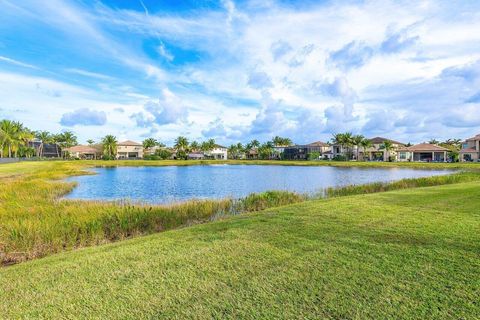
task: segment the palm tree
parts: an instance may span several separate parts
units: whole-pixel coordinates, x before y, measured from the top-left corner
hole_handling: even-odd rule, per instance
[[[363,140],[364,142],[365,138],[363,135],[356,135],[352,137],[352,143],[355,147],[356,145],[356,159],[358,162],[359,158],[359,148]]]
[[[115,157],[117,150],[117,146],[118,142],[116,137],[112,135],[107,135],[102,139],[103,151],[104,155],[109,159],[111,159]]]
[[[390,156],[390,151],[393,150],[393,143],[391,141],[387,140],[385,140],[381,146],[380,149],[381,149],[385,150],[386,154],[386,157],[389,162]]]
[[[360,145],[362,148],[364,155],[366,150],[367,149],[371,147],[371,145],[372,145],[370,140],[368,139],[363,139],[360,143]],[[365,160],[365,157],[364,158]]]
[[[194,141],[190,143],[190,149],[193,151],[198,151],[200,147],[199,143],[196,141]]]
[[[229,146],[227,152],[228,156],[232,159],[236,159],[237,157],[238,150],[237,145],[233,144]]]
[[[179,136],[175,141],[175,145],[173,146],[178,150],[187,152],[189,145],[189,143],[187,138],[183,136]]]
[[[89,139],[86,141],[89,146],[91,146],[95,144],[95,141],[91,139]]]
[[[261,145],[258,149],[258,153],[261,159],[269,159],[271,156],[274,150],[274,146],[272,142],[269,141]]]
[[[257,148],[260,147],[260,142],[257,140],[255,139],[250,142],[250,146],[253,148]]]
[[[435,139],[432,139],[427,143],[436,145],[440,143],[439,141]]]
[[[7,150],[8,158],[12,157],[12,153],[19,144],[18,133],[18,127],[15,122],[8,120],[2,120],[0,123],[0,144],[2,151],[2,156],[3,158],[4,151]]]
[[[72,147],[78,144],[76,135],[72,132],[70,131],[66,131],[62,133],[61,133],[56,136],[56,141],[60,146],[63,149]],[[58,146],[57,148],[57,155],[58,153]]]
[[[52,135],[47,131],[40,131],[35,133],[36,138],[40,140],[40,145],[38,151],[38,156],[41,157],[43,156],[43,152],[44,144],[46,143],[50,143],[52,139]]]
[[[149,151],[153,148],[158,144],[158,141],[156,139],[152,138],[148,138],[144,140],[143,140],[142,144],[144,149],[147,151]]]

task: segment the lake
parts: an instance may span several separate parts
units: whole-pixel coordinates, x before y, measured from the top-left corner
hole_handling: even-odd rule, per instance
[[[96,174],[68,178],[67,181],[75,181],[79,184],[64,198],[73,199],[96,200],[127,200],[157,204],[196,199],[240,198],[254,192],[260,192],[270,190],[286,190],[301,193],[312,193],[321,192],[324,188],[376,182],[385,182],[409,178],[424,177],[447,174],[453,172],[448,170],[428,170],[404,168],[369,168],[310,166],[255,165],[194,165],[190,166],[122,167],[98,168],[92,169]]]

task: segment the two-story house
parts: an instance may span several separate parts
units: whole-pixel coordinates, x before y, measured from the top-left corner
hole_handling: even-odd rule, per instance
[[[117,153],[116,158],[119,159],[134,159],[143,158],[143,144],[128,140],[124,141],[117,144]]]
[[[363,160],[378,161],[389,161],[389,157],[396,158],[397,156],[397,150],[405,146],[405,144],[397,141],[381,137],[376,137],[369,139],[371,146],[365,150],[359,145],[359,158]],[[386,150],[384,146],[385,146],[385,142],[389,142],[392,146],[392,150]]]
[[[212,158],[216,160],[227,160],[228,154],[227,148],[223,146],[219,145],[215,145],[213,149],[205,153],[206,156]]]
[[[462,143],[462,148],[459,153],[460,157],[460,161],[480,161],[480,134],[479,134],[474,137],[468,139]]]
[[[331,149],[328,144],[321,141],[317,141],[312,143],[304,145],[299,145],[284,147],[283,154],[284,159],[289,160],[304,160],[308,159],[310,154],[314,153],[318,153],[321,157],[327,155],[331,155]]]

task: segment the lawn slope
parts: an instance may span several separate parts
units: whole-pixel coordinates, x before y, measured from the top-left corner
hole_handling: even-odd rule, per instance
[[[257,318],[412,319],[480,318],[480,276],[480,182],[466,183],[312,201],[230,218],[220,221],[162,233],[117,243],[68,252],[0,269],[0,316],[7,318],[218,318]]]

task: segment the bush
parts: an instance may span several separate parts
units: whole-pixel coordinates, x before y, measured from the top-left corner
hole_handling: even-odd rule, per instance
[[[320,158],[320,152],[312,152],[308,154],[308,160],[319,160]]]
[[[343,155],[337,155],[331,160],[336,161],[347,161],[347,157]]]
[[[169,159],[172,155],[172,154],[173,153],[166,149],[158,149],[157,151],[156,149],[155,156],[156,156],[163,160]]]
[[[115,157],[110,155],[103,155],[102,158],[104,160],[115,160]]]

